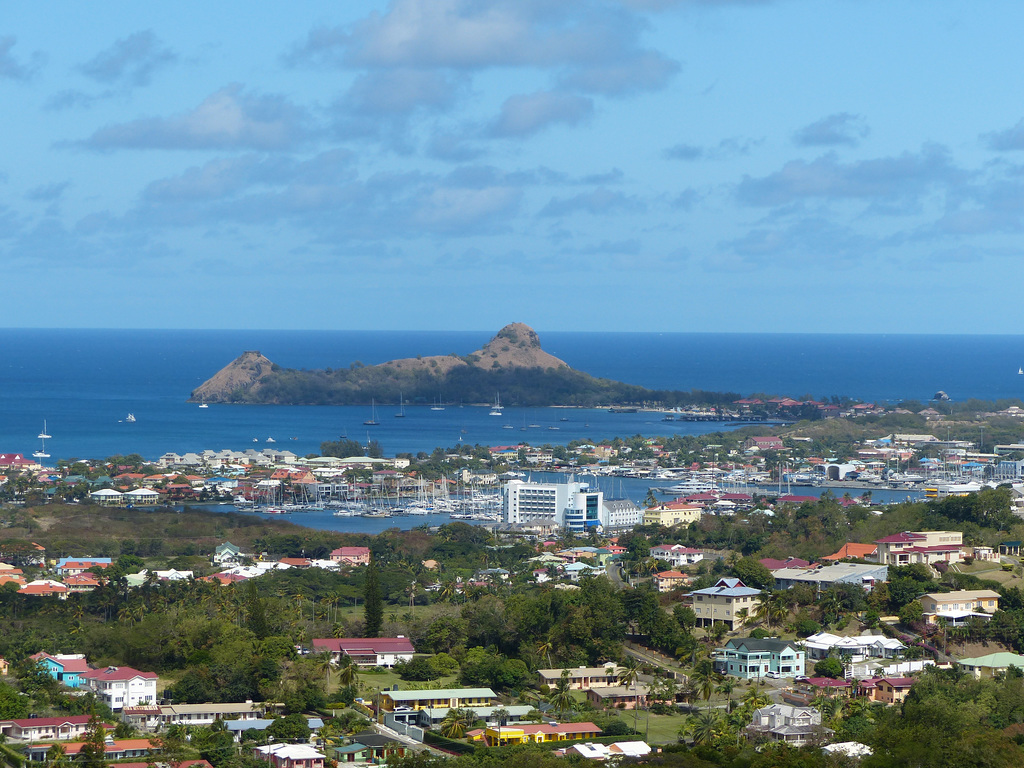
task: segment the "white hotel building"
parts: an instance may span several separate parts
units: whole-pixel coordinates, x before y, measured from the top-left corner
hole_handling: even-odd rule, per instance
[[[592,491],[587,483],[576,482],[560,483],[534,483],[511,479],[503,488],[502,508],[504,521],[511,525],[535,526],[567,529],[577,532],[586,532],[604,524],[602,520],[603,504],[603,492],[596,490]]]

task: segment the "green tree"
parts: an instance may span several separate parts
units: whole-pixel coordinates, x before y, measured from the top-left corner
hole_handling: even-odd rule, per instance
[[[552,706],[555,712],[561,716],[570,711],[575,707],[575,702],[570,685],[568,669],[563,669],[560,678],[556,683],[549,696],[549,702]]]
[[[271,631],[263,600],[260,596],[255,579],[251,579],[246,582],[246,602],[247,626],[258,639],[262,640],[270,635]]]
[[[441,722],[440,731],[443,736],[454,739],[462,738],[466,730],[471,726],[474,721],[474,717],[469,710],[462,708],[451,708]]]
[[[817,662],[814,667],[814,672],[816,676],[832,678],[833,679],[840,679],[844,677],[844,668],[842,662],[838,659],[830,657]]]
[[[748,587],[765,590],[774,587],[775,581],[773,574],[767,567],[753,557],[743,557],[732,568],[734,574]]]
[[[375,560],[372,560],[367,569],[364,587],[364,631],[366,637],[379,637],[383,623],[383,599],[379,581],[379,577]]]
[[[680,730],[680,736],[690,737],[696,746],[713,746],[725,730],[721,715],[718,711],[706,710],[690,716]]]
[[[267,728],[267,733],[279,742],[294,742],[307,741],[311,732],[307,719],[303,714],[296,713],[275,719]]]
[[[108,768],[108,763],[106,759],[105,742],[106,729],[98,717],[94,713],[90,719],[86,731],[83,745],[76,759],[76,764],[82,768]]]

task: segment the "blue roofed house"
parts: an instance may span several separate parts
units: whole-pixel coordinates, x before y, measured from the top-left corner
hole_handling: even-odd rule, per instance
[[[687,602],[693,609],[696,615],[696,623],[698,627],[708,627],[717,622],[724,622],[733,632],[753,619],[760,598],[761,590],[748,587],[738,578],[722,578],[712,587],[693,591],[684,596]]]
[[[792,677],[805,675],[805,652],[796,646],[793,642],[770,638],[761,639],[749,638],[735,638],[728,641],[724,647],[715,651],[715,666],[718,671],[745,679],[754,679],[764,677]]]

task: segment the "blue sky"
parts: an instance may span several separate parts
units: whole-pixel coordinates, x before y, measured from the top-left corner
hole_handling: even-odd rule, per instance
[[[0,258],[0,327],[491,329],[516,320],[543,330],[878,332],[1020,332],[1024,306],[1015,296],[1024,212],[1024,74],[1018,51],[1024,4],[861,0],[394,0],[390,2],[204,3],[5,3],[0,23]]]

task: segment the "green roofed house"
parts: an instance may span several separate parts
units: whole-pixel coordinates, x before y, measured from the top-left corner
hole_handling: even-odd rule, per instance
[[[351,737],[350,743],[334,749],[335,758],[338,764],[355,762],[369,764],[379,764],[385,762],[391,755],[404,756],[408,747],[398,740],[371,731],[367,731]]]
[[[1024,656],[1019,655],[1008,652],[1000,652],[978,657],[961,659],[958,663],[973,675],[976,679],[992,677],[999,673],[1004,673],[1012,665],[1024,672]]]
[[[404,709],[418,710],[430,708],[469,708],[495,706],[497,699],[496,693],[489,688],[462,688],[458,689],[440,689],[403,691],[393,690],[380,692],[380,706],[382,710],[389,711]]]

